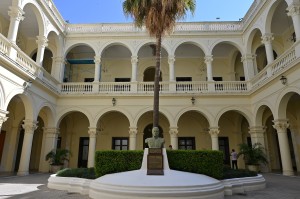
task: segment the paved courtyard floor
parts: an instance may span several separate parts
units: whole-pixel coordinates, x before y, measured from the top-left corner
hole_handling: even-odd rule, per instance
[[[0,199],[4,199],[8,198],[13,199],[80,199],[87,199],[90,197],[77,194],[67,193],[66,191],[62,191],[54,190],[47,188],[47,181],[49,177],[49,174],[38,174],[32,174],[28,176],[19,177],[17,176],[0,176]],[[278,174],[269,173],[267,174],[263,174],[267,182],[267,186],[264,190],[248,192],[244,194],[240,195],[229,196],[225,196],[225,199],[300,199],[300,176],[289,177]]]

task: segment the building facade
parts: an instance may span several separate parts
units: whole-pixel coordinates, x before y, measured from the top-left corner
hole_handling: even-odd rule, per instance
[[[26,175],[31,171],[49,172],[49,165],[44,156],[51,150],[58,147],[69,149],[72,154],[65,166],[74,167],[94,167],[94,151],[99,150],[141,150],[145,147],[144,139],[151,136],[152,120],[155,40],[149,37],[145,29],[136,29],[133,24],[74,24],[66,23],[51,0],[0,0],[0,172],[16,172],[20,175]],[[172,145],[174,149],[203,149],[222,150],[224,154],[224,164],[230,164],[229,151],[233,148],[237,150],[240,143],[261,143],[265,148],[269,162],[263,171],[280,171],[285,175],[292,175],[300,169],[300,0],[255,0],[242,20],[231,22],[217,22],[177,23],[172,34],[163,38],[161,63],[160,102],[160,112],[159,127],[167,145]],[[241,158],[238,163],[241,168],[245,165]]]

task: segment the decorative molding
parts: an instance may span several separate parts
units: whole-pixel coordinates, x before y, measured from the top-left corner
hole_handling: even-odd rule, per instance
[[[277,131],[277,133],[286,133],[286,131],[289,126],[288,120],[286,119],[279,119],[277,120],[273,120],[274,125],[273,126]]]
[[[20,7],[16,6],[10,6],[9,9],[10,7],[10,11],[8,11],[8,15],[12,18],[18,21],[21,21],[25,19],[24,15],[25,13]]]

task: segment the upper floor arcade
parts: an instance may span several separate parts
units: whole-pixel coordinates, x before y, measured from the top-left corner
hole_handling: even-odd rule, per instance
[[[51,0],[35,1],[3,0],[0,4],[0,55],[3,66],[9,70],[18,71],[29,79],[37,79],[53,91],[63,94],[74,94],[89,93],[93,94],[106,93],[151,93],[153,89],[152,81],[153,77],[155,40],[149,37],[145,29],[137,29],[131,24],[67,24],[62,18]],[[271,1],[255,0],[246,15],[241,21],[233,22],[177,23],[172,35],[164,37],[162,45],[161,68],[161,93],[248,93],[260,86],[268,79],[276,78],[297,63],[300,55],[298,40],[300,33],[300,20],[299,1],[282,0],[278,1]]]

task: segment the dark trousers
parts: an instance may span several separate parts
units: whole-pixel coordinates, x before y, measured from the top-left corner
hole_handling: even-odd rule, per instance
[[[232,160],[232,169],[234,169],[234,168],[238,169],[237,162],[237,160]]]

